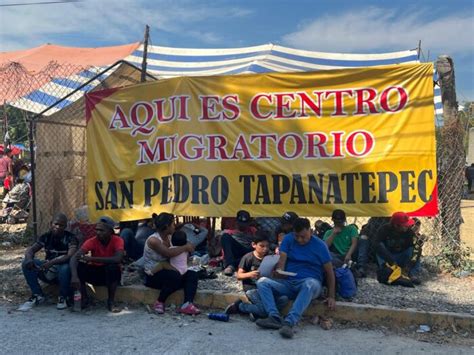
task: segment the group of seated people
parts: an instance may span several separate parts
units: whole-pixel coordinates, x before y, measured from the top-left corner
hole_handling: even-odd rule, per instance
[[[282,337],[293,338],[293,329],[312,300],[321,296],[324,288],[327,307],[333,311],[336,304],[336,282],[334,268],[344,267],[354,260],[357,264],[357,276],[365,276],[371,250],[375,250],[375,259],[379,266],[386,264],[398,265],[415,281],[420,267],[421,245],[419,235],[419,221],[402,212],[396,212],[387,221],[372,217],[359,233],[355,225],[347,224],[345,211],[337,209],[332,212],[333,225],[326,225],[321,221],[317,221],[313,230],[309,220],[289,211],[280,218],[252,218],[249,212],[242,210],[237,213],[234,226],[223,229],[220,241],[223,253],[223,273],[228,276],[236,276],[242,283],[248,302],[237,301],[226,308],[225,312],[249,314],[259,327],[278,329]],[[158,215],[154,214],[149,221],[141,221],[135,232],[123,227],[119,235],[116,222],[106,216],[99,218],[95,226],[95,236],[84,241],[66,229],[68,222],[67,217],[60,213],[54,217],[49,231],[41,236],[26,252],[21,268],[33,296],[18,309],[27,310],[45,301],[45,297],[38,280],[48,283],[59,283],[58,309],[65,309],[71,305],[73,293],[80,294],[81,307],[87,307],[89,300],[86,283],[107,287],[108,294],[107,307],[112,312],[120,310],[115,303],[115,294],[121,280],[122,264],[126,253],[132,259],[140,258],[145,274],[144,284],[148,287],[161,290],[152,308],[158,314],[165,314],[165,302],[172,293],[180,289],[184,291],[183,304],[176,310],[182,314],[195,315],[201,312],[194,303],[199,280],[197,270],[188,267],[189,256],[207,244],[207,230],[203,221],[193,224],[176,225],[174,215],[163,212]],[[266,255],[275,255],[273,268],[265,275],[261,273],[260,267]],[[281,312],[290,300],[294,302],[285,318]],[[45,261],[35,258],[36,253],[44,248],[46,256]]]

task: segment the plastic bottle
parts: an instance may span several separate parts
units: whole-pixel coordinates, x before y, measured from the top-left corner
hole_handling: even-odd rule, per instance
[[[209,319],[214,320],[225,322],[228,322],[230,318],[228,314],[224,313],[209,313],[208,316]]]
[[[80,312],[81,310],[81,303],[82,299],[81,292],[77,290],[74,292],[73,301],[74,301],[73,308],[72,310],[75,312]]]

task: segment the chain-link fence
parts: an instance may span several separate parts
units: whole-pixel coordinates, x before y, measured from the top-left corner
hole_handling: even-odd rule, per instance
[[[87,146],[84,115],[85,105],[82,93],[78,92],[80,98],[66,107],[57,106],[52,110],[53,114],[36,117],[34,128],[36,165],[35,170],[36,221],[39,234],[48,229],[53,213],[61,211],[73,218],[75,209],[87,204],[87,158],[86,154]],[[457,119],[445,120],[444,126],[437,129],[438,194],[440,210],[440,214],[433,218],[422,218],[423,231],[431,241],[430,249],[433,254],[441,254],[447,246],[459,248],[459,226],[462,220],[460,207],[461,203],[465,157],[463,142],[468,132]],[[56,97],[62,97],[73,91],[66,82],[62,83],[56,78],[66,78],[71,75],[89,69],[76,66],[66,65],[62,66],[52,63],[39,73],[30,73],[16,63],[0,67],[0,79],[4,81],[0,88],[0,93],[11,105],[15,105],[15,98],[30,93],[55,79]],[[137,84],[140,80],[140,72],[135,68],[122,64],[118,69],[111,72],[94,90]],[[41,92],[35,92],[36,97],[30,95],[30,101],[22,101],[22,108],[27,111],[39,112],[42,107],[36,103],[40,99]],[[366,217],[349,217],[349,223],[355,223],[360,227],[368,221]],[[329,218],[323,216],[322,221],[330,222]],[[453,264],[459,255],[453,254]],[[312,216],[313,223],[320,218]],[[218,220],[215,224],[218,229],[220,224]]]

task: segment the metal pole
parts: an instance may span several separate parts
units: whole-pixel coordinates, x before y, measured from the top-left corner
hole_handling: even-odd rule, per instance
[[[149,26],[147,25],[145,26],[144,45],[143,60],[142,64],[141,81],[141,82],[145,82],[146,80],[147,59],[147,55],[149,38]]]
[[[29,121],[29,140],[30,150],[31,172],[31,178],[32,200],[33,224],[33,236],[36,241],[38,236],[37,217],[36,193],[35,174],[35,142],[34,138],[35,134],[34,129],[35,131],[35,122],[32,118]]]

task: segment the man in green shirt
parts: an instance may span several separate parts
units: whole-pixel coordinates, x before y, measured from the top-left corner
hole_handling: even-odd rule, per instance
[[[353,254],[357,248],[358,238],[358,230],[356,226],[352,224],[350,225],[346,225],[346,215],[344,211],[339,209],[335,209],[332,214],[332,220],[334,223],[333,229],[329,230],[325,233],[323,238],[329,249],[333,258],[333,263],[335,267],[339,267],[351,260]]]

